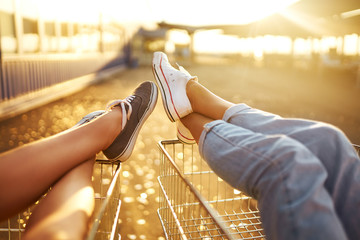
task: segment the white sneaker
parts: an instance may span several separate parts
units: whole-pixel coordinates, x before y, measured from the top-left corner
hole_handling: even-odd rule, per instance
[[[179,66],[179,70],[178,70],[171,66],[166,55],[161,52],[155,52],[153,58],[153,73],[156,80],[159,88],[161,92],[163,104],[165,111],[169,117],[170,121],[174,122],[187,115],[192,112],[192,108],[189,100],[186,93],[186,86],[187,82],[191,79],[196,79],[196,77],[190,75],[183,67]]]
[[[186,144],[195,144],[196,142],[194,138],[188,128],[187,128],[183,125],[181,121],[176,121],[177,129],[177,138],[182,142]]]

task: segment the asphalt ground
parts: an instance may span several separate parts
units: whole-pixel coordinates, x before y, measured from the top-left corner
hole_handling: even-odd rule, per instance
[[[218,95],[230,101],[238,103],[246,103],[253,107],[278,114],[284,117],[297,117],[322,121],[333,124],[343,130],[352,142],[360,145],[360,89],[355,87],[355,81],[347,75],[331,75],[320,77],[315,73],[293,70],[286,68],[262,68],[241,65],[236,63],[206,64],[197,64],[191,65],[184,63],[188,71],[198,76],[201,83]],[[164,239],[164,234],[156,213],[159,199],[159,187],[156,179],[159,172],[159,153],[157,142],[164,139],[172,139],[176,137],[174,124],[170,123],[163,109],[160,95],[154,111],[142,128],[130,160],[122,164],[122,203],[120,215],[120,224],[122,239]],[[71,127],[85,115],[90,112],[104,108],[109,100],[123,98],[131,94],[134,88],[143,81],[148,80],[154,81],[150,65],[133,69],[128,69],[82,91],[67,97],[15,117],[0,122],[0,152],[55,134]]]

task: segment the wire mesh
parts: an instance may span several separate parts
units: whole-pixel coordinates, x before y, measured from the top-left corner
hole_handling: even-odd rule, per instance
[[[158,213],[165,235],[167,239],[265,239],[261,223],[260,214],[257,205],[257,201],[247,196],[243,193],[233,188],[227,184],[212,171],[206,163],[201,158],[195,145],[185,145],[176,140],[159,141],[160,153],[160,174],[158,178],[161,190],[160,195],[160,204]],[[360,156],[360,145],[354,145],[356,151]]]
[[[121,239],[119,232],[119,216],[121,204],[120,196],[121,192],[120,181],[120,163],[112,163],[107,160],[97,160],[97,164],[95,164],[93,178],[93,185],[95,193],[95,206],[94,215],[92,221],[92,225],[87,238],[89,240],[97,239],[98,240],[103,240]]]
[[[178,141],[161,141],[159,144],[161,151],[160,157],[161,163],[160,175],[158,178],[161,190],[160,199],[160,206],[158,210],[158,214],[161,222],[167,239],[262,239],[265,237],[262,229],[260,216],[256,201],[230,186],[216,175],[201,158],[195,146],[191,145],[184,145]]]
[[[95,193],[95,204],[94,215],[92,218],[92,224],[87,238],[88,240],[99,239],[120,239],[118,225],[118,220],[121,203],[120,198],[120,164],[116,163],[112,163],[107,160],[96,160],[92,179]],[[25,229],[27,220],[28,220],[34,207],[42,200],[40,199],[31,207],[6,221],[0,223],[0,239],[4,239],[15,240],[20,239]]]

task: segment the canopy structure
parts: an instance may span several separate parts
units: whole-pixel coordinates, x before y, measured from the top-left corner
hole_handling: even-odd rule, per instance
[[[170,24],[162,22],[158,24],[160,28],[173,28],[186,30],[190,35],[196,31],[200,30],[215,29],[223,29],[225,34],[236,35],[240,37],[251,37],[267,35],[275,35],[288,36],[294,38],[302,38],[328,36],[341,36],[354,33],[360,34],[360,12],[354,11],[360,9],[360,0],[301,0],[281,12],[272,15],[258,21],[242,25],[231,25],[193,26]],[[353,11],[355,12],[352,14],[342,14]]]
[[[323,17],[327,18],[335,15],[339,15],[342,13],[351,11],[360,8],[360,1],[356,0],[302,0],[288,7],[288,10],[301,12],[310,16]]]

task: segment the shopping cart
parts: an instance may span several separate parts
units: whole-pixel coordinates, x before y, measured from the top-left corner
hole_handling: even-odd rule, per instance
[[[176,140],[169,140],[158,143],[161,151],[160,159],[161,163],[160,174],[158,178],[161,190],[160,199],[160,205],[158,213],[165,235],[167,239],[263,239],[264,235],[261,223],[259,211],[257,207],[257,202],[243,193],[233,188],[217,176],[200,157],[196,146],[192,145],[185,145]]]
[[[201,158],[197,150],[197,146],[191,145],[185,145],[176,140],[167,140],[159,142],[161,167],[158,179],[160,186],[160,204],[158,213],[165,235],[167,239],[201,239],[205,240],[214,239],[265,239],[259,212],[257,205],[257,201],[249,197],[227,184],[215,174]],[[354,146],[359,155],[360,146]]]
[[[120,196],[120,163],[112,163],[107,160],[101,160],[97,159],[94,167],[93,178],[93,183],[95,194],[95,208],[91,226],[87,239],[89,240],[98,239],[120,239],[118,221],[121,203]],[[26,222],[29,217],[34,206],[32,207],[12,218],[0,223],[0,239],[21,239],[21,236],[24,231]]]

